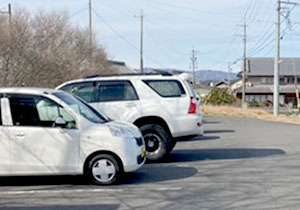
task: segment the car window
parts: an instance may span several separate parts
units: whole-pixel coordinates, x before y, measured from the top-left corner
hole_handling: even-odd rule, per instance
[[[53,126],[54,123],[57,118],[62,117],[67,123],[67,128],[76,128],[76,126],[74,118],[62,107],[58,105],[54,102],[50,100],[44,98],[40,99],[42,100],[36,101],[36,105],[38,113],[41,126],[45,126],[48,127]]]
[[[97,123],[104,123],[108,121],[98,112],[81,99],[78,97],[74,97],[74,96],[64,92],[57,92],[52,94],[54,95],[70,106],[73,110],[85,118],[92,122]]]
[[[186,94],[180,82],[176,80],[143,80],[146,84],[158,94],[163,97],[179,97]]]
[[[81,98],[85,101],[89,103],[95,102],[95,88],[96,82],[79,82],[81,83],[76,83],[68,85],[65,86],[60,88],[60,89],[72,94],[73,94]]]
[[[13,125],[18,126],[33,126],[50,127],[54,127],[56,118],[62,117],[67,123],[66,128],[76,128],[76,124],[74,118],[62,107],[51,100],[40,96],[28,95],[10,95],[8,96],[10,103],[11,113],[12,115]]]
[[[100,84],[98,94],[99,100],[100,102],[115,101],[134,100],[138,100],[138,97],[132,85],[129,81],[101,81]]]

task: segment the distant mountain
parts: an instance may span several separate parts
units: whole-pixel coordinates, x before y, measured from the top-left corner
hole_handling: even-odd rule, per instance
[[[226,72],[218,70],[201,70],[196,72],[196,78],[200,81],[215,81],[228,80],[228,76],[229,77],[229,80],[233,80],[237,79],[237,74],[235,73],[231,73],[228,75],[228,72]]]
[[[236,73],[231,73],[228,75],[228,72],[217,70],[200,70],[195,72],[196,79],[202,83],[211,82],[209,81],[216,82],[223,80],[228,80],[228,76],[230,80],[235,80],[238,78]],[[178,73],[188,73],[192,74],[192,71],[173,69],[159,69],[149,68],[145,68],[144,71],[146,73],[160,73],[164,72],[180,74]]]

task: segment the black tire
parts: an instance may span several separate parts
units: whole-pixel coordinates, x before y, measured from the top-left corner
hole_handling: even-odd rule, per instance
[[[115,184],[119,182],[121,177],[121,172],[122,174],[120,166],[117,160],[112,155],[106,154],[99,154],[92,158],[88,164],[86,174],[89,180],[92,184],[101,185],[108,185]],[[98,172],[95,170],[99,170]],[[100,174],[103,173],[102,175]]]
[[[176,139],[172,138],[171,141],[170,145],[168,149],[169,154],[172,150],[173,150],[176,145],[177,141]]]
[[[145,141],[147,154],[147,159],[151,161],[156,161],[161,159],[167,155],[170,151],[169,147],[170,147],[171,140],[170,136],[166,130],[161,126],[157,124],[147,124],[142,126],[141,125],[140,129],[143,135]]]

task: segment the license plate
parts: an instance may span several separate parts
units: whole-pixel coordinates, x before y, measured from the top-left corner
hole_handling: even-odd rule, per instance
[[[146,151],[144,145],[142,148],[142,152],[141,156],[144,158],[146,155]]]

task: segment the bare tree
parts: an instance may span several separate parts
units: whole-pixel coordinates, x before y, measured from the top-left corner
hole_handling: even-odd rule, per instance
[[[14,12],[11,24],[8,23],[8,18],[4,16],[0,16],[0,26],[1,30],[0,37],[0,69],[1,77],[0,82],[2,86],[27,86],[54,87],[65,81],[95,74],[115,73],[107,61],[107,56],[104,48],[94,42],[91,50],[88,31],[89,30],[80,28],[71,24],[67,12],[56,12],[46,13],[42,11],[32,17],[25,9],[21,9]]]

